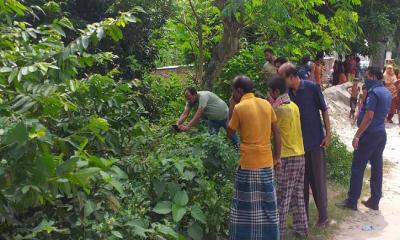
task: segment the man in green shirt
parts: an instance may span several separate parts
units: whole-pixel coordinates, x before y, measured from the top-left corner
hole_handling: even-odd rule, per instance
[[[191,129],[200,119],[203,115],[208,121],[208,130],[210,134],[217,134],[221,127],[227,130],[227,119],[229,110],[227,104],[215,94],[211,92],[207,91],[201,91],[197,92],[195,88],[191,87],[185,89],[184,94],[187,101],[184,112],[183,113],[177,122],[180,131],[187,131]],[[187,125],[182,125],[188,117],[192,109],[197,109],[195,114]],[[239,145],[239,140],[236,134],[231,139],[234,145],[237,146]]]

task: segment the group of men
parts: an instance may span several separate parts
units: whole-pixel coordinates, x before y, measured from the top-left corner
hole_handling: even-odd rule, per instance
[[[311,189],[318,212],[317,226],[322,228],[329,225],[327,197],[325,149],[329,145],[331,134],[328,110],[320,86],[311,81],[301,79],[295,66],[288,62],[279,66],[276,76],[269,76],[268,85],[269,100],[256,97],[253,93],[253,81],[245,75],[237,76],[232,83],[232,96],[229,101],[229,106],[214,93],[187,88],[185,92],[187,103],[184,112],[176,124],[181,131],[187,131],[196,124],[202,115],[208,117],[209,133],[217,133],[221,127],[226,129],[228,136],[236,146],[240,146],[240,163],[235,175],[235,188],[232,202],[230,220],[230,239],[272,239],[284,239],[286,232],[286,223],[289,212],[293,213],[293,228],[294,234],[305,237],[308,235],[309,216],[309,189]],[[382,132],[382,116],[385,112],[388,99],[385,90],[381,86],[382,79],[375,68],[370,68],[367,72],[367,79],[371,93],[360,116],[359,127],[353,142],[355,149],[352,171],[352,175],[348,199],[338,205],[339,207],[357,209],[357,202],[360,196],[363,173],[369,159],[375,167],[371,177],[372,198],[363,204],[376,210],[381,196],[382,173],[378,168],[382,168],[382,154],[386,139],[386,133]],[[198,109],[191,121],[186,125],[182,125],[193,108]],[[240,144],[236,133],[240,133]],[[274,181],[276,179],[276,191]]]

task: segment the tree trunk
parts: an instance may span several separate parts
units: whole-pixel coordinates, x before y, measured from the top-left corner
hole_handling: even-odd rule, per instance
[[[383,68],[385,64],[386,52],[386,42],[382,41],[381,41],[377,43],[377,48],[375,52],[370,56],[370,66],[381,68]]]
[[[229,60],[231,58],[239,51],[240,41],[241,33],[242,35],[243,24],[237,20],[235,16],[231,14],[231,16],[222,16],[223,28],[223,33],[221,41],[215,46],[213,50],[211,59],[206,68],[202,81],[201,87],[207,90],[211,90],[214,82],[220,74],[223,68]],[[215,3],[218,8],[222,11],[225,5],[226,0],[216,0]]]
[[[203,33],[201,21],[200,23],[198,19],[197,26],[198,43],[199,53],[199,59],[197,63],[196,69],[196,77],[195,75],[196,80],[196,84],[201,83],[202,81],[204,69],[204,46]]]

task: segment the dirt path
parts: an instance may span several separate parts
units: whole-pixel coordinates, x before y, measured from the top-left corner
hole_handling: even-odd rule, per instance
[[[359,204],[359,211],[353,214],[340,224],[339,229],[335,235],[334,240],[396,240],[400,239],[400,133],[399,125],[395,124],[387,124],[388,140],[384,154],[384,159],[390,162],[391,167],[388,173],[384,176],[383,195],[380,205],[380,211],[372,211]],[[325,94],[331,111],[333,128],[349,148],[351,148],[351,142],[355,132],[356,128],[349,123],[346,115],[348,110],[347,103],[348,96],[345,90],[345,86],[341,86],[326,90]],[[363,198],[369,197],[369,189],[367,189],[362,197]],[[336,202],[342,199],[335,199]],[[368,183],[368,179],[364,179]]]

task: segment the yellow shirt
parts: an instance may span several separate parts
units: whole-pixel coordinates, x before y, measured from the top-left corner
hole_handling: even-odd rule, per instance
[[[280,129],[281,135],[282,146],[281,151],[281,158],[285,158],[304,155],[305,151],[304,150],[303,140],[301,126],[299,108],[295,103],[291,102],[287,104],[283,104],[278,107],[274,109],[277,117],[277,123]]]
[[[244,169],[256,169],[269,167],[273,167],[273,161],[271,141],[271,124],[277,121],[276,116],[269,102],[263,99],[255,97],[251,92],[242,96],[241,101],[235,106],[232,117],[229,124],[229,127],[234,130],[239,130],[241,142],[240,149],[240,166]]]

